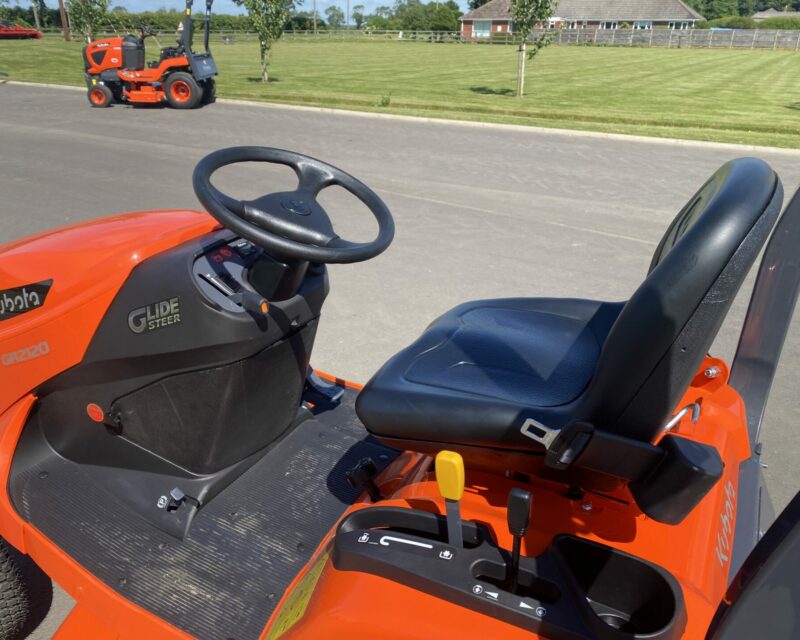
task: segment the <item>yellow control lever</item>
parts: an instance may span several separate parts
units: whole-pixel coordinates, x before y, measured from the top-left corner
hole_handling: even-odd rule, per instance
[[[449,451],[440,451],[435,458],[435,468],[436,478],[440,494],[447,500],[459,501],[463,496],[465,480],[465,476],[463,459],[461,455],[455,452]]]
[[[457,548],[463,547],[463,541],[459,502],[463,495],[465,482],[465,476],[463,459],[460,454],[450,451],[441,451],[436,455],[435,464],[436,479],[440,493],[445,499],[449,544]]]

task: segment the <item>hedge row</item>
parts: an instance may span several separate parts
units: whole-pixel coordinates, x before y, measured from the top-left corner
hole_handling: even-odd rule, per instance
[[[749,17],[737,16],[731,16],[703,22],[697,23],[696,28],[702,29],[719,28],[742,29],[790,30],[800,30],[800,18],[770,18],[760,21],[756,21]]]

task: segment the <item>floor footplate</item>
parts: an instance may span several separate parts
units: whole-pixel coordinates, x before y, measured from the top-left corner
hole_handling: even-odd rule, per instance
[[[21,515],[98,578],[131,601],[199,639],[257,639],[288,584],[307,561],[327,531],[358,495],[346,484],[345,471],[367,455],[383,466],[397,454],[369,438],[353,411],[354,393],[348,391],[338,408],[304,422],[281,441],[269,453],[197,513],[187,537],[183,541],[162,532],[118,502],[78,464],[53,455],[11,476],[11,496]]]

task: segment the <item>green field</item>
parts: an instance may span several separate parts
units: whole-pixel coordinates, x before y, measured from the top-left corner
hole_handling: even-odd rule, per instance
[[[388,41],[370,42],[280,41],[275,49],[271,73],[274,81],[266,85],[260,82],[256,42],[238,37],[232,45],[211,41],[220,71],[218,94],[223,97],[437,117],[789,147],[800,147],[800,53],[762,50],[664,49],[559,46],[548,47],[530,66],[526,78],[527,95],[521,100],[514,96],[517,57],[514,46],[421,43]],[[0,41],[0,68],[13,80],[83,85],[79,45],[48,38],[38,41]]]

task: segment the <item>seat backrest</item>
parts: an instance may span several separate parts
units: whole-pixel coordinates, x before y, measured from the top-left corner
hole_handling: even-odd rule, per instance
[[[651,441],[663,426],[690,383],[712,343],[735,296],[767,238],[780,212],[783,194],[781,183],[774,171],[763,161],[753,158],[742,158],[725,163],[701,188],[673,220],[657,248],[647,277],[623,308],[605,340],[593,379],[583,396],[578,414],[600,429],[644,441]]]

